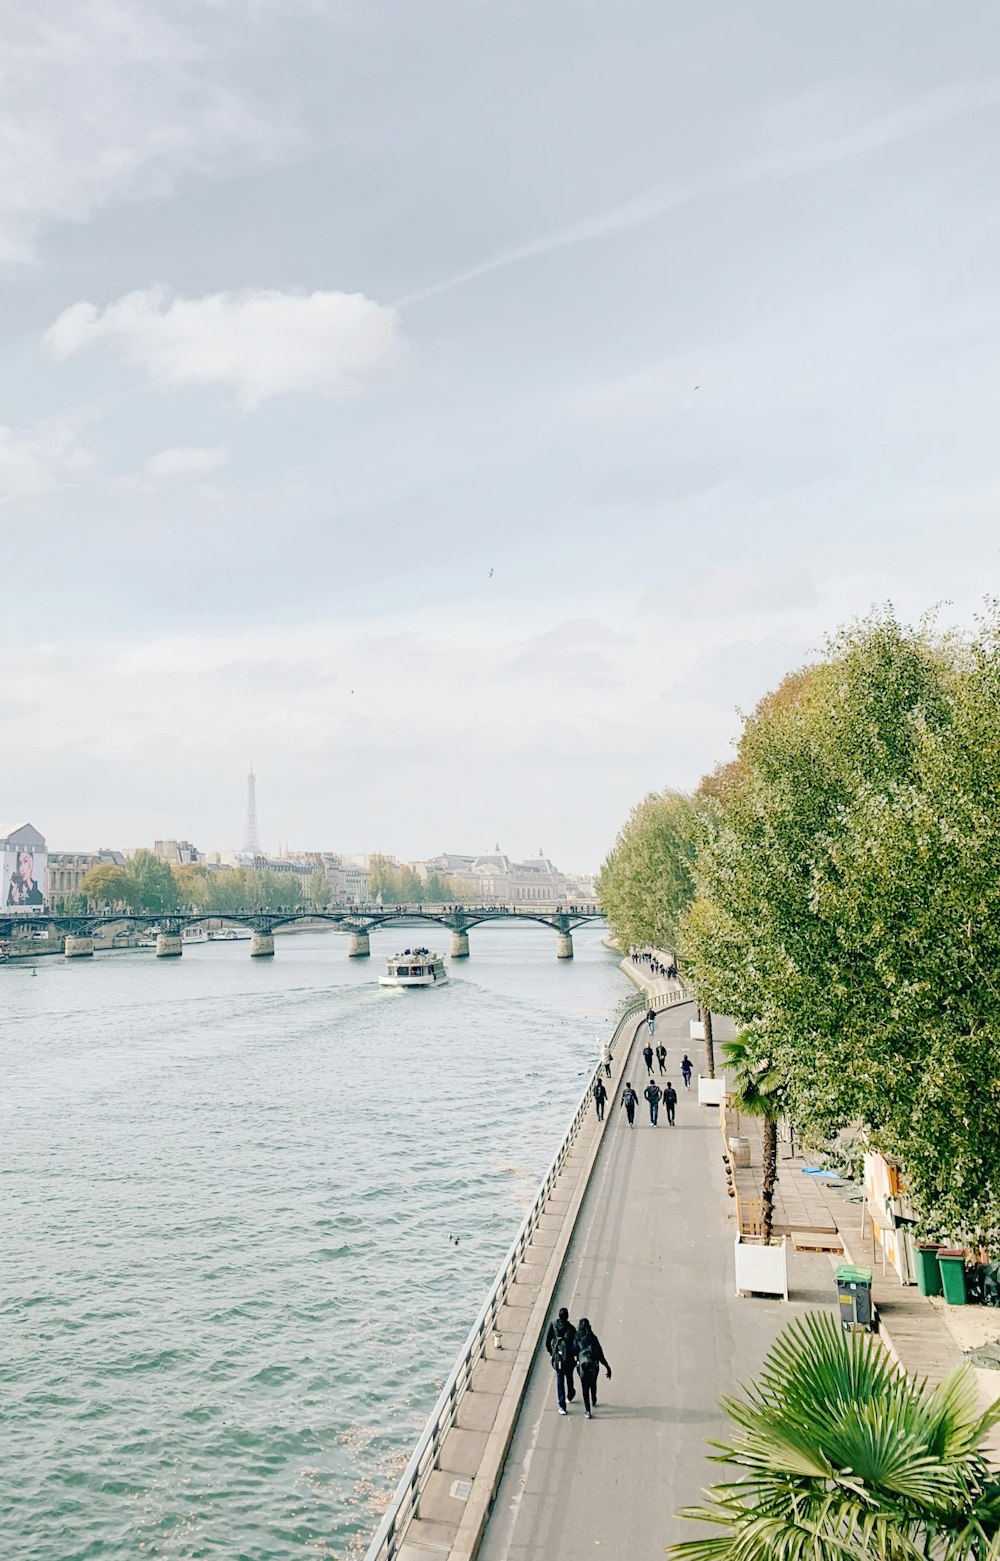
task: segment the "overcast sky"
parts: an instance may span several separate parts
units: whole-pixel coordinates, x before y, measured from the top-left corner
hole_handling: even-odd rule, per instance
[[[728,753],[744,710],[842,622],[888,598],[908,617],[944,600],[943,618],[966,623],[999,582],[1000,18],[994,0],[808,4],[796,0],[339,0],[2,0],[0,177],[0,511],[5,547],[2,816],[36,823],[54,849],[129,846],[185,835],[207,850],[240,844],[247,764],[254,760],[264,844],[424,855],[443,849],[549,853],[565,868],[596,868],[628,807],[651,788],[690,784]]]

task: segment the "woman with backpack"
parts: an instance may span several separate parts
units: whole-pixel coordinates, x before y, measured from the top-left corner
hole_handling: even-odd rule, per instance
[[[592,1407],[597,1405],[596,1391],[599,1369],[603,1365],[610,1381],[612,1373],[598,1338],[593,1332],[588,1318],[580,1318],[574,1345],[577,1369],[579,1374],[586,1417],[592,1419]]]

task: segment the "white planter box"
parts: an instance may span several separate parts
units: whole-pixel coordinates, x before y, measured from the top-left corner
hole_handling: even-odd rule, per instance
[[[788,1301],[787,1262],[787,1238],[782,1238],[773,1245],[765,1246],[756,1238],[737,1235],[735,1239],[735,1276],[737,1296],[752,1292],[781,1296],[784,1300]]]
[[[699,1075],[698,1082],[698,1105],[719,1106],[726,1091],[726,1079],[724,1075],[714,1078]]]
[[[705,1041],[705,1033],[704,1022],[697,1020],[691,1020],[689,1023],[689,1036],[692,1041]]]

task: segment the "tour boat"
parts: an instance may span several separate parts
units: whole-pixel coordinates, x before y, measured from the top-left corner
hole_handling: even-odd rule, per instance
[[[240,941],[252,939],[251,929],[231,927],[209,930],[208,937],[210,941]]]
[[[385,973],[379,977],[379,984],[388,987],[428,987],[447,983],[448,977],[443,957],[424,948],[406,950],[388,959]]]

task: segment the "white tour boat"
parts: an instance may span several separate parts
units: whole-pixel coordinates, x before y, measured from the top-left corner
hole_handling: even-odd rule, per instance
[[[386,972],[379,977],[379,984],[388,987],[429,987],[447,983],[448,976],[443,957],[424,948],[406,950],[387,959]]]
[[[209,941],[229,942],[250,940],[253,932],[248,928],[227,926],[222,928],[210,930],[208,934]]]

